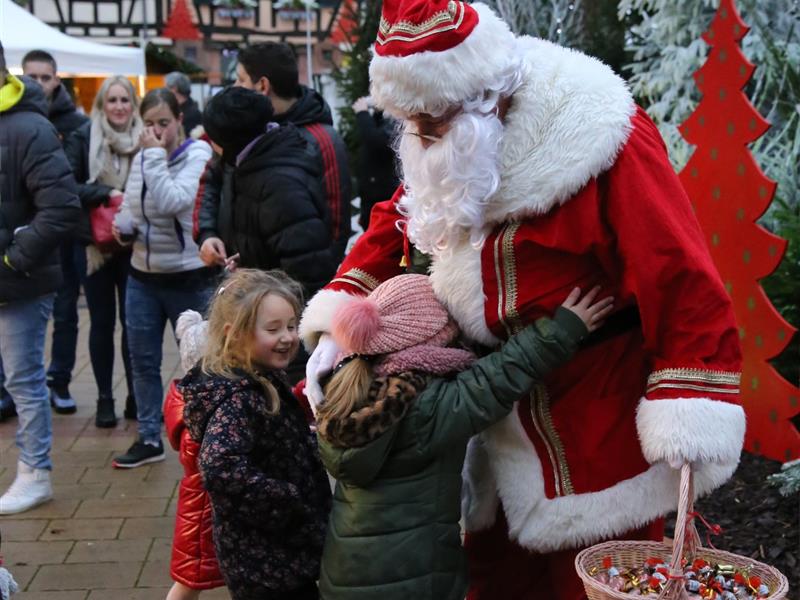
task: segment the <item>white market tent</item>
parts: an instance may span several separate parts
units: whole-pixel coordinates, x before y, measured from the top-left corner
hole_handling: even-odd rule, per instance
[[[132,76],[146,76],[144,51],[138,48],[123,47],[97,43],[65,34],[47,25],[12,0],[0,0],[0,41],[3,47],[8,68],[13,72],[21,72],[21,62],[24,55],[31,49],[41,49],[49,52],[56,58],[60,76],[108,76],[116,74]]]

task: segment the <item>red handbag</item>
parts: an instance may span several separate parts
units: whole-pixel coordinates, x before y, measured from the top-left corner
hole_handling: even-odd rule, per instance
[[[109,196],[108,201],[93,208],[89,211],[90,224],[93,242],[102,253],[108,253],[120,250],[122,247],[113,236],[112,229],[113,220],[121,205],[123,200],[123,194],[115,194]]]

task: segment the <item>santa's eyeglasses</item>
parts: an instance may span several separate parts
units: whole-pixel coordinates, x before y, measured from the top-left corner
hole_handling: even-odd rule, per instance
[[[442,140],[442,136],[438,136],[427,134],[423,134],[418,132],[412,131],[405,131],[404,134],[408,135],[412,135],[421,139],[434,143],[436,143]]]

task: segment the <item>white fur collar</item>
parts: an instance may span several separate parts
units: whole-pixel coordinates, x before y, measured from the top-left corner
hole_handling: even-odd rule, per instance
[[[501,151],[501,186],[486,211],[486,223],[490,225],[517,218],[543,214],[568,200],[592,178],[610,168],[629,136],[635,104],[625,82],[608,67],[595,58],[539,39],[526,37],[518,39],[518,49],[524,53],[523,84],[514,94],[512,105],[506,117],[506,126]]]

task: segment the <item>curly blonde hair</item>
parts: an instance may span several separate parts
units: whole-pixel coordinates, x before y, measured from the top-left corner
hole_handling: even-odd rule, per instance
[[[290,304],[299,319],[303,304],[301,286],[282,271],[277,270],[265,271],[254,269],[237,269],[216,290],[209,309],[207,345],[201,361],[202,371],[209,375],[215,375],[238,380],[241,376],[237,371],[246,373],[261,384],[270,403],[270,412],[274,414],[280,409],[280,399],[277,391],[252,360],[253,339],[259,306],[269,293],[282,298]]]

